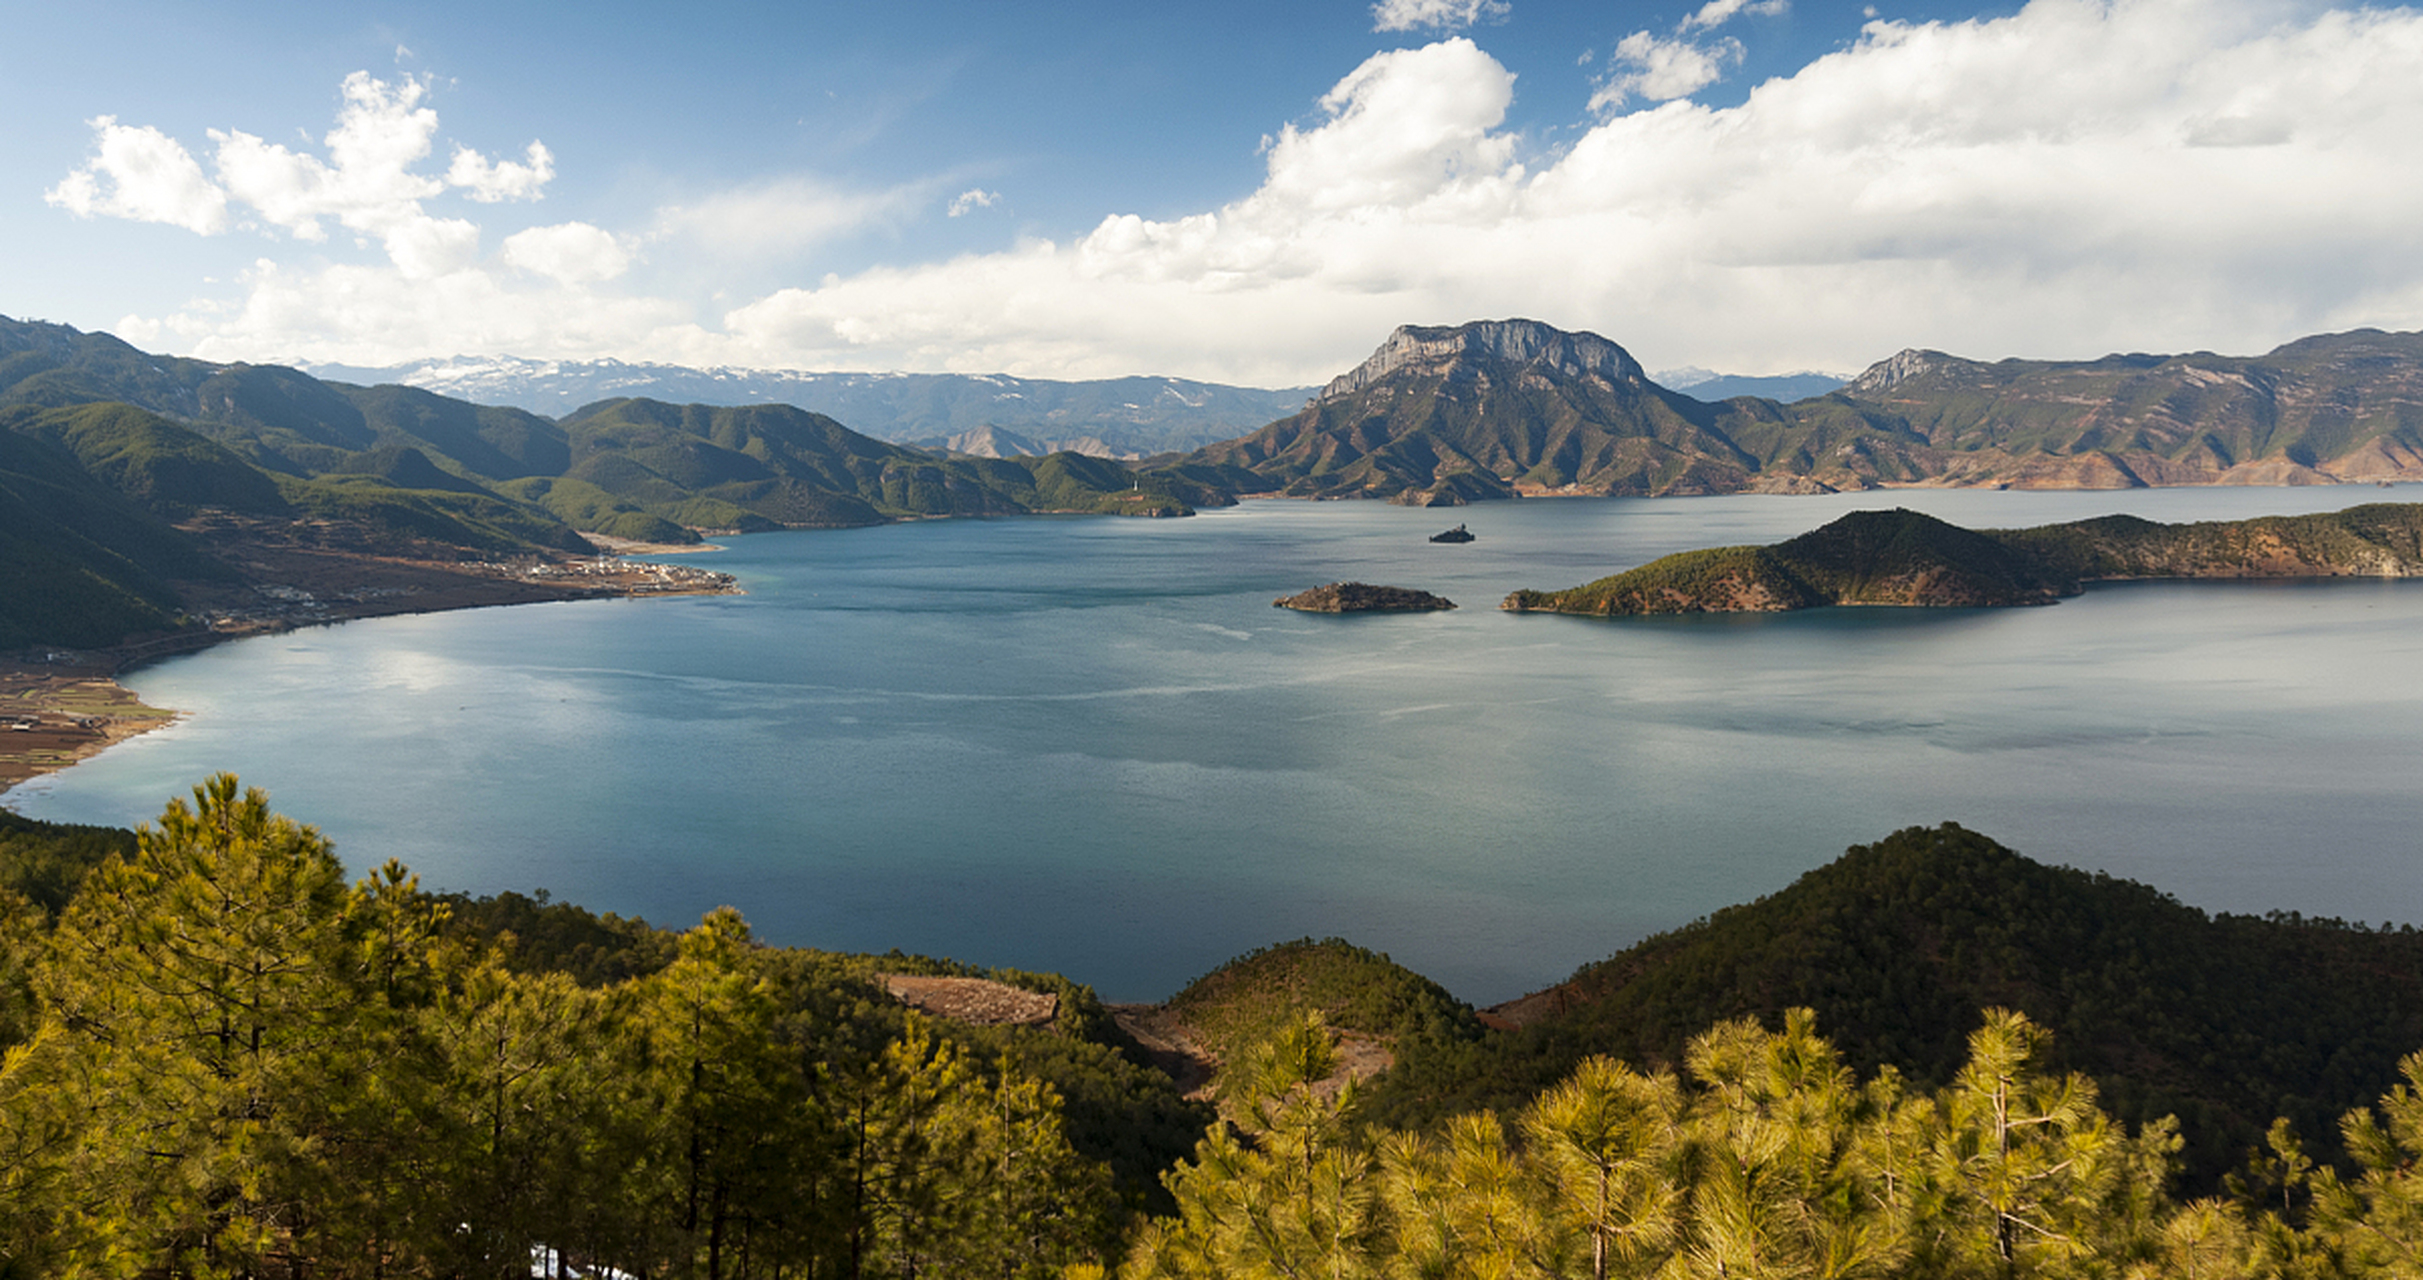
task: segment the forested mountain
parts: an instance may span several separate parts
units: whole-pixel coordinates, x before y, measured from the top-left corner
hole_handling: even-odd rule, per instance
[[[220,777],[135,837],[0,818],[0,1277],[125,1274],[526,1277],[541,1246],[584,1274],[605,1263],[643,1275],[1052,1275],[1065,1260],[1112,1256],[1130,1213],[1169,1204],[1155,1178],[1199,1137],[1211,1114],[1123,1055],[1092,992],[1047,975],[991,974],[1056,998],[1052,1026],[1025,1030],[924,1020],[885,996],[879,973],[969,973],[944,961],[766,949],[729,908],[677,937],[556,903],[432,898],[394,864],[348,887],[326,840]]]
[[[989,980],[1049,997],[1048,1027],[988,1026],[916,1014],[885,993],[905,975],[974,975],[952,962],[767,948],[728,907],[678,935],[538,897],[431,896],[394,863],[348,886],[326,840],[221,776],[137,834],[0,818],[0,1275],[503,1276],[548,1273],[725,1277],[985,1275],[1034,1280],[1319,1276],[2106,1278],[2403,1276],[2423,1242],[2423,1053],[2423,950],[2417,934],[2290,918],[2208,917],[2141,885],[2035,864],[1955,826],[1899,832],[1762,899],[1644,943],[1481,1021],[1430,983],[1343,942],[1292,944],[1241,958],[1170,1002],[1220,1043],[1223,1122],[1138,1062],[1090,991],[1056,976],[994,971]],[[1366,1085],[1344,1084],[1333,1022],[1389,1038],[1400,1060]],[[2224,1194],[2180,1201],[2181,1142],[2192,1185]]]
[[[113,643],[127,635],[168,629],[176,625],[179,600],[171,579],[229,573],[162,520],[89,472],[69,449],[38,436],[0,430],[0,648],[43,643],[73,646]]]
[[[628,399],[591,405],[558,423],[570,458],[559,475],[509,482],[504,490],[544,505],[575,525],[613,532],[596,513],[602,500],[605,510],[649,515],[670,526],[754,528],[864,526],[907,516],[1016,514],[1044,510],[1175,516],[1189,509],[1167,480],[1144,481],[1114,462],[1072,454],[1010,459],[948,457],[873,440],[827,417],[782,405],[717,407]],[[1225,502],[1219,494],[1189,490],[1200,501]],[[684,536],[677,527],[657,531],[663,537]]]
[[[872,440],[827,417],[780,405],[715,408],[626,399],[600,402],[559,422],[524,410],[477,405],[405,386],[362,387],[322,381],[290,369],[149,356],[110,336],[0,318],[0,472],[0,572],[14,575],[0,595],[0,647],[40,642],[89,648],[179,626],[198,582],[247,581],[261,573],[262,545],[301,546],[319,567],[347,556],[385,555],[435,563],[590,554],[584,532],[649,542],[697,542],[700,530],[863,525],[914,517],[1065,511],[1147,515],[1185,515],[1191,502],[1229,502],[1224,492],[1072,454],[1004,459],[957,458]]]
[[[1771,546],[1725,547],[1677,553],[1582,586],[1560,591],[1517,590],[1504,601],[1505,610],[1609,616],[1714,612],[1763,612],[1841,605],[1968,607],[2044,604],[2078,592],[2087,582],[2142,578],[2423,577],[2423,505],[2375,503],[2334,512],[2171,525],[2122,515],[2024,529],[1971,531],[1909,509],[1850,512],[1819,529]]]
[[[222,445],[258,469],[297,480],[365,476],[404,491],[479,494],[528,505],[542,521],[646,540],[696,540],[682,528],[859,525],[912,516],[1016,513],[1040,509],[1176,515],[1186,508],[1166,481],[1142,486],[1124,468],[1064,459],[961,460],[876,441],[828,417],[783,405],[715,407],[626,398],[602,400],[558,421],[523,410],[475,404],[402,385],[367,387],[327,382],[287,368],[147,357],[113,337],[0,319],[0,406],[56,407],[118,401],[148,410]]]
[[[1909,350],[1882,361],[1836,392],[1787,404],[1746,396],[1709,403],[1655,386],[1621,348],[1599,337],[1511,319],[1396,331],[1364,364],[1333,381],[1301,412],[1246,437],[1188,454],[1179,467],[1228,468],[1236,491],[1387,498],[1419,505],[1551,493],[1656,495],[1746,491],[1798,492],[1922,483],[2074,489],[2221,483],[2273,484],[2423,478],[2423,336],[2366,330],[2301,339],[2258,358],[2126,355],[2085,362],[1973,361]]]
[[[2313,1146],[2337,1152],[2337,1118],[2398,1082],[2401,1056],[2423,1049],[2423,933],[2293,916],[2208,915],[2143,884],[2033,862],[1978,834],[1950,825],[1905,830],[1808,873],[1789,887],[1587,965],[1565,983],[1495,1011],[1511,1028],[1485,1037],[1419,1041],[1373,1093],[1376,1114],[1415,1125],[1487,1105],[1507,1110],[1569,1074],[1587,1056],[1608,1053],[1643,1067],[1683,1065],[1688,1041],[1714,1021],[1751,1016],[1772,1027],[1788,1008],[1809,1007],[1848,1064],[1866,1073],[1891,1065],[1915,1086],[1937,1088],[1959,1072],[1980,1007],[2014,1008],[2053,1033],[2047,1064],[2094,1078],[2112,1114],[2135,1125],[2178,1115],[2195,1184],[2211,1189],[2260,1142],[2274,1117],[2287,1117]]]

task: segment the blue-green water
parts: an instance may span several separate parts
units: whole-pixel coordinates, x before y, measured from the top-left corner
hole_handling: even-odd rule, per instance
[[[1611,622],[1498,613],[1510,589],[1566,587],[1682,548],[1784,538],[1859,506],[1906,504],[1970,525],[2025,525],[2124,510],[2166,521],[2327,509],[2398,494],[2355,488],[2039,494],[1928,491],[1830,497],[1508,502],[1441,514],[1371,504],[1252,503],[1188,520],[1030,519],[750,536],[696,560],[740,575],[744,597],[549,605],[377,620],[241,642],[137,672],[128,683],[189,719],[7,797],[36,818],[134,823],[213,770],[232,769],[332,835],[353,867],[400,857],[437,888],[528,889],[669,924],[731,902],[772,942],[914,952],[1072,974],[1113,998],[1156,999],[1238,952],[1294,936],[1343,934],[1485,1002],[1540,986],[1648,934],[1779,887],[1857,843],[1909,824],[1959,820],[2035,857],[2146,880],[2204,907],[2423,921],[2423,582],[2137,584],[2097,589],[2051,608],[1992,611],[1829,610],[1797,615]],[[1341,578],[1432,589],[1465,605],[1448,615],[1326,617],[1272,609],[1273,597]],[[1460,519],[1481,537],[1461,548],[1424,539]]]

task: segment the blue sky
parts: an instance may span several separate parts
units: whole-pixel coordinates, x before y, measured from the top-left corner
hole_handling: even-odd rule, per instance
[[[1609,335],[1655,368],[1691,364],[1743,373],[1854,369],[1913,344],[1980,356],[2091,356],[2111,350],[2258,350],[2313,331],[2423,323],[2423,13],[2261,0],[2050,0],[1983,8],[1740,0],[1674,6],[1458,0],[1267,4],[534,5],[491,3],[14,6],[0,58],[0,221],[14,248],[0,272],[0,313],[114,331],[145,347],[226,359],[391,363],[453,353],[1077,377],[1156,372],[1272,386],[1318,382],[1361,358],[1394,326],[1520,314]]]

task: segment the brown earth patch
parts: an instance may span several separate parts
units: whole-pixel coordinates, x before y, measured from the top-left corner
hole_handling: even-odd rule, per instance
[[[1108,1006],[1117,1025],[1144,1050],[1152,1065],[1171,1077],[1186,1098],[1197,1101],[1218,1101],[1222,1060],[1191,1025],[1164,1006],[1129,1004]],[[1359,1030],[1338,1030],[1339,1069],[1312,1086],[1315,1095],[1333,1100],[1348,1082],[1367,1080],[1394,1063],[1393,1047],[1386,1039]]]
[[[959,977],[933,977],[887,974],[877,976],[893,998],[920,1011],[973,1025],[992,1026],[1049,1026],[1059,1012],[1057,995],[1034,992],[986,979]]]
[[[80,654],[57,652],[38,655],[43,661],[0,660],[0,790],[65,767],[140,733],[172,723],[177,713],[146,706],[111,678],[112,664]]]

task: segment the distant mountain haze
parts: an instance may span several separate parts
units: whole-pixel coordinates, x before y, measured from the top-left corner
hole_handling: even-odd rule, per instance
[[[1128,458],[1190,449],[1233,437],[1301,408],[1311,388],[1267,390],[1156,376],[1066,382],[998,375],[815,372],[594,361],[548,361],[503,357],[455,357],[384,367],[310,365],[316,376],[361,384],[398,383],[486,404],[509,405],[558,418],[603,399],[629,397],[726,406],[777,402],[828,415],[875,439],[990,457],[1035,456],[1062,451]]]

